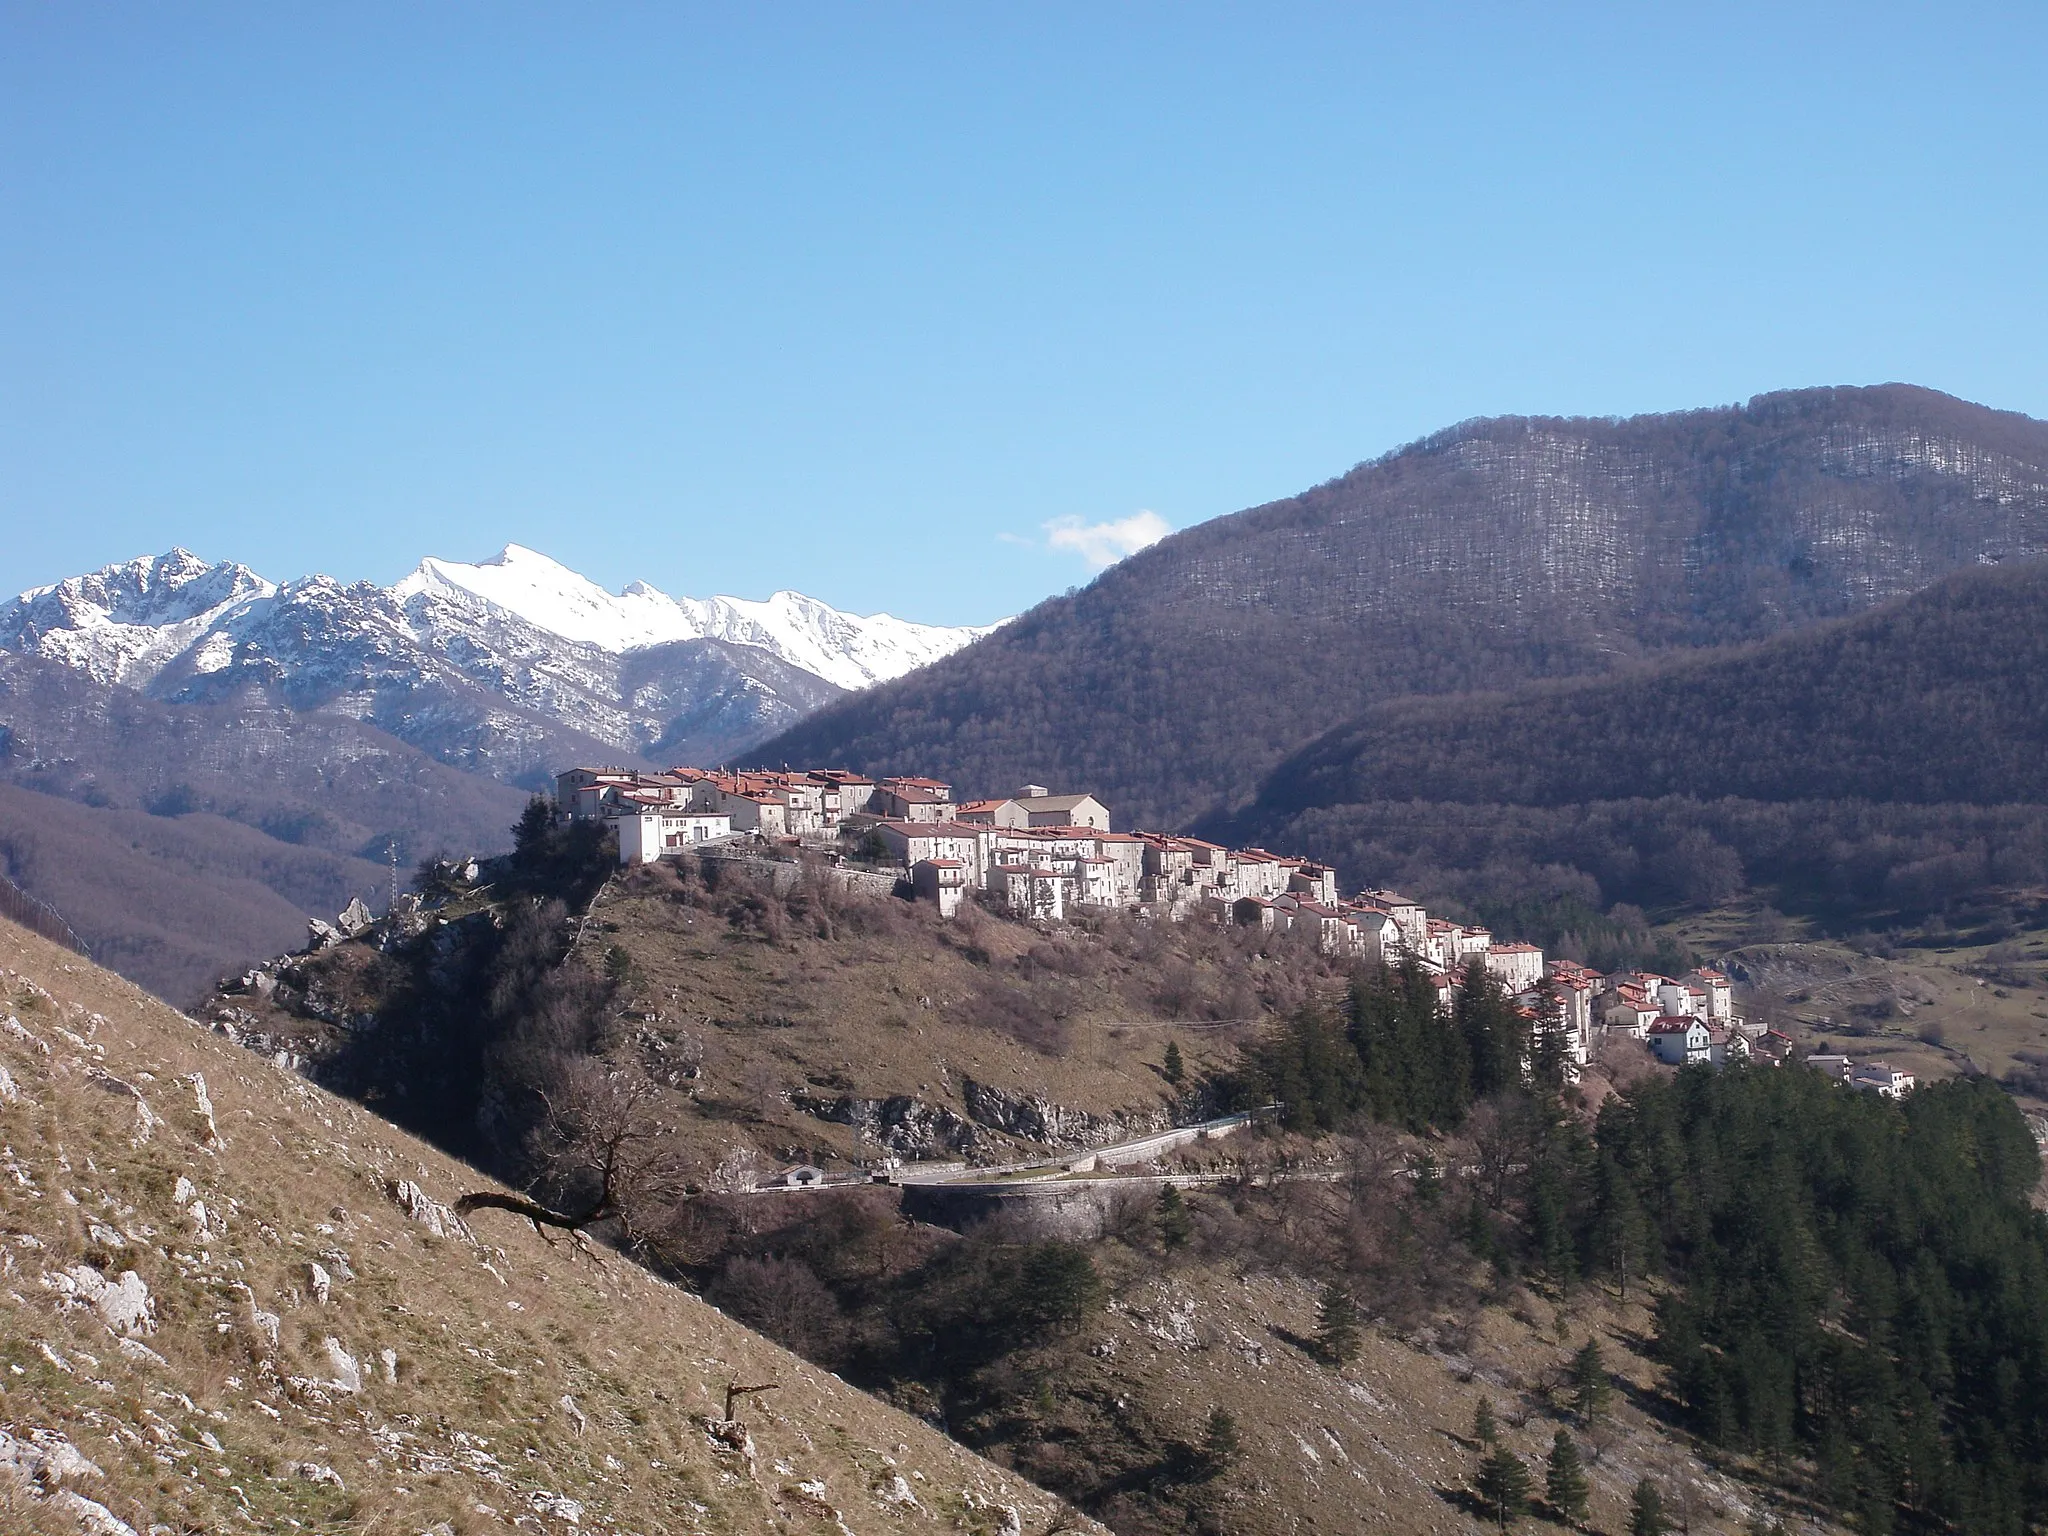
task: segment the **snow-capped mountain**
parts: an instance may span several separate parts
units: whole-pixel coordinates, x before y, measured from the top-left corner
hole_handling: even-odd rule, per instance
[[[368,721],[446,761],[511,781],[531,781],[567,760],[603,754],[727,760],[845,692],[901,675],[985,634],[985,629],[918,625],[886,615],[856,616],[788,591],[760,603],[731,598],[673,599],[640,582],[615,595],[539,553],[511,545],[493,560],[474,565],[430,559],[389,589],[313,576],[276,585],[235,563],[210,564],[179,548],[30,591],[0,610],[0,647],[62,663],[100,682],[125,685],[170,703],[221,703],[257,694],[295,711],[315,710]]]
[[[994,628],[925,626],[881,613],[861,618],[795,592],[781,590],[763,602],[720,596],[707,599],[674,598],[641,581],[615,595],[541,553],[510,544],[491,561],[470,565],[429,558],[389,591],[401,601],[425,594],[459,594],[479,599],[551,633],[616,653],[684,640],[711,639],[757,647],[850,691],[892,679],[951,653]]]

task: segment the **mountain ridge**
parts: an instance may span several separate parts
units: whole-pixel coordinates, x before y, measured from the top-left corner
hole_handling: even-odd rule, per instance
[[[2048,553],[2048,424],[1905,385],[1778,392],[1735,406],[1613,420],[1513,417],[1469,421],[1385,455],[1306,492],[1182,530],[928,669],[823,709],[760,748],[758,760],[842,761],[858,769],[936,773],[984,793],[1029,780],[1092,788],[1139,824],[1179,825],[1246,803],[1268,771],[1290,752],[1385,697],[1482,691],[1536,678],[1599,674],[1632,657],[1757,639],[1914,591],[1954,569]]]
[[[759,604],[730,598],[673,600],[642,582],[615,596],[535,551],[510,544],[495,559],[472,566],[430,558],[391,588],[315,575],[277,584],[232,561],[210,564],[180,547],[27,591],[0,610],[0,647],[58,662],[99,682],[132,687],[166,703],[218,703],[257,693],[294,710],[343,714],[377,725],[444,761],[516,784],[538,785],[566,760],[662,754],[724,760],[842,693],[915,668],[985,631],[847,614],[788,591]]]
[[[1356,878],[1383,879],[1491,922],[1518,922],[1548,946],[1597,933],[1610,902],[1669,914],[1764,906],[1819,923],[1821,932],[1938,944],[1953,929],[2003,938],[2048,918],[2048,557],[1954,572],[1925,589],[1861,613],[1741,646],[1667,654],[1600,677],[1529,682],[1494,694],[1386,699],[1282,760],[1248,807],[1197,823],[1201,836],[1306,849]]]

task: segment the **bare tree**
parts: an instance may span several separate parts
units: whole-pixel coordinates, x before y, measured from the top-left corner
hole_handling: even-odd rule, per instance
[[[628,1244],[637,1243],[687,1193],[687,1163],[674,1141],[673,1127],[661,1117],[662,1088],[635,1065],[597,1058],[562,1058],[552,1079],[531,1089],[543,1105],[543,1116],[529,1139],[539,1173],[534,1185],[548,1193],[553,1203],[481,1190],[461,1196],[454,1209],[463,1214],[482,1209],[501,1209],[527,1218],[536,1226],[580,1232],[600,1222],[615,1221]]]
[[[1481,1189],[1488,1206],[1497,1211],[1505,1207],[1513,1175],[1526,1167],[1532,1155],[1540,1129],[1527,1102],[1519,1096],[1504,1096],[1486,1100],[1473,1107],[1468,1124]]]

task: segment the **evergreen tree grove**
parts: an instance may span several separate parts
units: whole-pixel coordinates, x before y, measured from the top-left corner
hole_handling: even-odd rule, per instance
[[[1448,1020],[1427,977],[1405,966],[1361,971],[1340,1008],[1307,1007],[1247,1052],[1239,1102],[1281,1102],[1289,1128],[1311,1132],[1369,1119],[1412,1129],[1470,1133],[1457,1161],[1418,1156],[1405,1198],[1419,1211],[1448,1196],[1472,1250],[1510,1273],[1535,1268],[1562,1292],[1583,1275],[1614,1283],[1626,1297],[1647,1276],[1662,1277],[1656,1349],[1691,1429],[1711,1442],[1761,1458],[1811,1457],[1833,1507],[1880,1525],[1898,1505],[1917,1521],[2006,1536],[2048,1521],[2048,1224],[2028,1204],[2042,1160],[2014,1100],[1989,1078],[1928,1083],[1900,1102],[1847,1091],[1809,1070],[1700,1070],[1638,1082],[1603,1102],[1593,1134],[1519,1071],[1528,1036],[1497,982],[1472,968]],[[1586,1427],[1608,1412],[1612,1383],[1592,1343],[1572,1361],[1572,1401]]]

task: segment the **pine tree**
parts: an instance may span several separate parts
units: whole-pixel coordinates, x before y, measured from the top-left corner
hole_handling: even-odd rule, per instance
[[[1637,1484],[1631,1504],[1628,1536],[1668,1536],[1669,1528],[1661,1496],[1653,1483],[1645,1476]]]
[[[1183,1082],[1185,1075],[1185,1068],[1181,1052],[1177,1041],[1169,1041],[1165,1052],[1163,1064],[1163,1076],[1170,1085],[1178,1086]]]
[[[1567,1081],[1571,1066],[1569,1033],[1556,983],[1546,976],[1537,986],[1538,997],[1530,1044],[1530,1076],[1539,1089],[1554,1093],[1561,1090]]]
[[[1360,1332],[1354,1300],[1348,1288],[1333,1281],[1324,1287],[1318,1308],[1317,1341],[1327,1359],[1340,1366],[1355,1358],[1360,1346]]]
[[[1611,1155],[1602,1154],[1596,1173],[1594,1243],[1598,1257],[1614,1271],[1622,1300],[1626,1300],[1630,1275],[1640,1275],[1647,1246],[1647,1224],[1635,1191]]]
[[[1607,1412],[1612,1396],[1612,1384],[1597,1339],[1590,1339],[1574,1356],[1570,1368],[1573,1404],[1583,1424],[1589,1427],[1597,1423]]]
[[[1528,1471],[1518,1456],[1505,1447],[1497,1445],[1481,1463],[1476,1480],[1476,1490],[1483,1504],[1491,1510],[1501,1528],[1513,1523],[1526,1511],[1529,1489]]]
[[[1566,1430],[1559,1428],[1555,1434],[1546,1470],[1546,1500],[1556,1514],[1569,1526],[1575,1527],[1587,1517],[1590,1488],[1577,1447]]]
[[[1472,1433],[1474,1440],[1482,1445],[1492,1445],[1496,1439],[1498,1431],[1490,1400],[1482,1396],[1475,1410]]]
[[[1200,1454],[1209,1477],[1219,1476],[1235,1463],[1241,1453],[1241,1443],[1234,1416],[1221,1406],[1213,1408],[1206,1425]]]
[[[522,865],[530,864],[543,850],[553,823],[553,806],[546,796],[535,794],[530,798],[513,829],[515,859]]]
[[[1185,1247],[1194,1234],[1192,1220],[1180,1192],[1171,1184],[1165,1184],[1161,1190],[1155,1215],[1155,1225],[1161,1245],[1170,1251]]]

